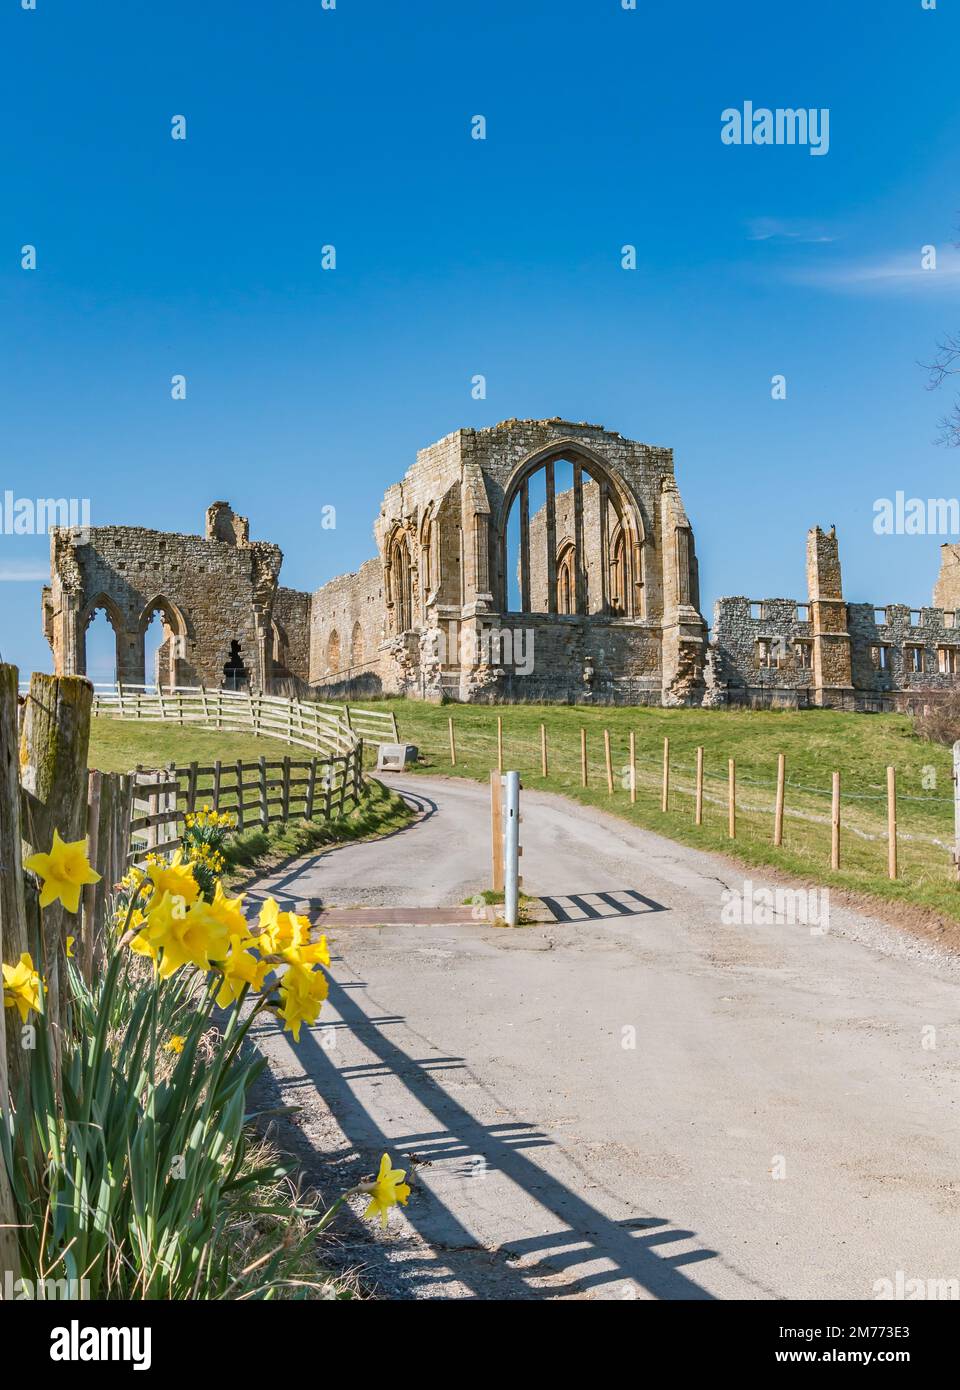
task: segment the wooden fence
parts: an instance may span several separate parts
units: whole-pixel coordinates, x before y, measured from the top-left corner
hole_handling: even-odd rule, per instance
[[[253,693],[195,687],[162,688],[119,684],[94,686],[93,714],[98,717],[172,723],[221,731],[248,732],[305,748],[318,755],[347,753],[361,738],[369,743],[399,742],[396,716],[391,712]]]
[[[477,776],[493,768],[518,767],[526,777],[552,780],[567,790],[602,791],[615,800],[622,795],[633,807],[639,799],[665,816],[690,815],[695,827],[721,823],[730,841],[750,841],[792,851],[835,872],[845,869],[894,881],[912,877],[915,883],[946,877],[960,883],[960,741],[953,748],[954,769],[950,795],[938,794],[933,785],[921,795],[910,792],[895,767],[887,766],[877,785],[849,787],[851,776],[827,765],[820,786],[789,778],[786,754],[774,752],[768,778],[741,767],[733,757],[712,757],[702,745],[688,751],[691,761],[679,761],[669,736],[642,753],[635,730],[605,728],[600,722],[571,727],[567,738],[550,732],[545,722],[509,727],[510,715],[497,714],[481,725],[475,717],[459,720],[448,716],[445,751],[451,767],[472,768]],[[872,864],[860,851],[875,842],[878,848]],[[804,834],[820,826],[815,840],[804,846]]]
[[[225,762],[218,760],[209,765],[191,764],[132,774],[132,794],[130,860],[136,863],[145,853],[173,851],[182,839],[181,823],[184,816],[206,806],[236,815],[238,830],[261,827],[295,818],[328,820],[342,815],[359,803],[363,793],[363,739],[359,739],[353,748],[342,754],[299,761],[291,759]]]

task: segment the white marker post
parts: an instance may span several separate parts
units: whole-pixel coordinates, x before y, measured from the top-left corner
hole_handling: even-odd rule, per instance
[[[504,920],[508,926],[515,927],[518,922],[519,866],[520,779],[517,771],[508,771],[505,775],[504,815],[505,819],[504,866]]]

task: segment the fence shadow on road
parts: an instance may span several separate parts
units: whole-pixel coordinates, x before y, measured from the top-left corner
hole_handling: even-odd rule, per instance
[[[413,1173],[414,1191],[403,1215],[436,1254],[425,1255],[421,1247],[405,1248],[395,1272],[403,1271],[404,1296],[416,1296],[417,1289],[457,1280],[480,1299],[538,1300],[607,1287],[612,1296],[650,1296],[663,1299],[702,1300],[713,1298],[680,1267],[718,1257],[716,1252],[702,1247],[670,1256],[657,1248],[695,1239],[695,1233],[679,1228],[660,1215],[616,1222],[530,1159],[528,1149],[555,1145],[554,1140],[523,1120],[489,1125],[480,1122],[446,1090],[441,1076],[452,1067],[463,1070],[464,1059],[414,1058],[388,1037],[355,998],[355,989],[330,980],[330,1000],[345,1026],[359,1034],[374,1060],[364,1066],[339,1068],[319,1040],[326,1024],[302,1033],[297,1055],[308,1076],[277,1083],[282,1098],[288,1087],[302,1104],[308,1080],[343,1132],[352,1167],[374,1168],[384,1151]],[[452,1159],[462,1160],[448,1176],[462,1184],[486,1171],[503,1175],[540,1207],[537,1222],[556,1221],[556,1232],[504,1242],[494,1255],[486,1252],[455,1210],[455,1198],[449,1204],[423,1185],[415,1185],[418,1165]],[[356,1080],[396,1076],[421,1108],[437,1122],[435,1128],[406,1135],[387,1134],[352,1089]],[[394,1025],[397,1017],[388,1015],[382,1021]]]
[[[597,890],[553,896],[541,896],[541,900],[554,914],[557,922],[568,923],[583,921],[622,920],[670,910],[665,906],[633,889],[617,889],[613,890]],[[626,903],[618,901],[618,897],[631,900]]]

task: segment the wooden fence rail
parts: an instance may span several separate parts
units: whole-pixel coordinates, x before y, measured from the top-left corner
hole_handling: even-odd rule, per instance
[[[360,802],[364,787],[362,739],[346,753],[307,760],[293,759],[198,763],[133,773],[129,860],[136,862],[149,852],[170,852],[182,842],[184,817],[206,807],[218,812],[232,812],[237,818],[237,829],[264,827],[291,819],[330,819],[341,816]]]
[[[222,731],[251,731],[256,736],[268,737],[321,754],[346,752],[361,739],[372,744],[400,741],[396,717],[392,712],[258,694],[200,687],[178,687],[170,690],[137,685],[94,685],[93,716],[150,722],[167,722]]]

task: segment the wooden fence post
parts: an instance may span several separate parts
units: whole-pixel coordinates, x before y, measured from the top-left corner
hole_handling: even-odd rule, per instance
[[[220,790],[222,766],[220,759],[216,759],[213,766],[212,799],[212,804],[214,812],[219,812],[220,806]]]
[[[631,730],[629,736],[629,785],[630,801],[632,805],[636,802],[636,746],[635,731]]]
[[[244,806],[243,795],[244,791],[243,782],[243,764],[241,760],[237,760],[236,765],[237,793],[237,830],[243,830],[244,826]]]
[[[36,962],[39,952],[29,939],[22,864],[18,710],[18,672],[16,667],[0,664],[0,958],[4,964],[16,965],[22,953],[31,951]],[[14,1096],[22,1078],[29,1078],[29,1054],[19,1046],[19,1017],[16,1012],[0,1008],[0,1122],[7,1111],[9,1090]],[[10,1248],[17,1252],[16,1232],[0,1228],[0,1276],[6,1268]],[[8,1214],[5,1198],[5,1168],[0,1158],[0,1223],[14,1218]]]
[[[308,773],[308,780],[305,809],[305,820],[312,820],[313,815],[317,767],[317,760],[315,756],[311,760]]]
[[[77,953],[79,969],[87,985],[92,985],[95,948],[95,939],[97,928],[98,884],[88,884],[83,887],[82,902],[82,931],[80,935],[80,949]],[[103,859],[100,853],[100,823],[102,788],[102,773],[92,769],[88,774],[87,854],[88,862],[99,872],[103,873]]]
[[[93,692],[87,679],[73,676],[57,677],[34,672],[22,727],[21,784],[28,796],[23,825],[23,838],[32,851],[49,852],[54,828],[66,843],[83,839],[86,827],[87,760]],[[61,902],[44,908],[41,921],[42,965],[37,965],[47,979],[46,1001],[55,1079],[59,1088],[60,1064],[59,1032],[66,1023],[66,987],[65,950],[68,916]],[[70,925],[76,927],[75,919],[69,914]]]
[[[548,776],[548,764],[547,737],[545,724],[541,722],[540,729],[541,755],[541,775],[545,780]]]
[[[258,761],[259,771],[259,788],[261,808],[261,824],[264,830],[269,829],[269,818],[268,795],[265,756],[261,755]]]
[[[614,791],[610,739],[609,730],[604,728],[604,749],[606,774],[608,790],[608,794],[612,795]]]
[[[669,810],[670,770],[670,738],[665,736],[663,744],[662,796],[661,801],[661,809],[664,813]]]
[[[704,751],[703,746],[698,746],[696,752],[696,777],[695,800],[695,825],[701,826],[703,821],[703,773]]]
[[[493,892],[502,892],[504,888],[503,839],[503,801],[502,774],[498,771],[491,770],[490,775],[491,801],[491,842],[492,886]]]
[[[456,766],[456,750],[454,724],[452,717],[448,717],[448,724],[449,746],[450,758],[451,766]]]
[[[734,758],[729,758],[728,763],[728,837],[732,839],[736,837],[736,766]]]
[[[393,736],[393,742],[399,742],[399,734],[395,710],[390,712],[392,722]]]
[[[288,821],[289,817],[290,795],[290,768],[291,760],[289,755],[285,755],[283,759],[282,784],[282,813],[284,824]]]
[[[781,753],[778,757],[773,845],[778,848],[782,843],[784,804],[785,782],[785,756]]]
[[[840,772],[835,770],[832,774],[831,840],[831,867],[832,871],[838,871],[840,867]]]
[[[584,788],[588,786],[587,767],[586,728],[581,725],[580,732],[580,748],[581,770],[581,784]]]
[[[188,767],[188,780],[186,802],[186,809],[189,814],[193,814],[196,810],[198,770],[198,765],[196,761],[191,761]]]
[[[503,731],[502,716],[497,715],[497,754],[498,761],[497,763],[498,769],[502,774],[503,768]]]
[[[896,879],[898,875],[897,816],[896,791],[896,769],[888,765],[887,772],[887,813],[888,835],[888,875],[890,879]],[[960,804],[957,791],[958,784],[957,773],[960,762],[960,742],[953,745],[953,756],[955,799],[955,828],[958,838],[958,849],[960,849]],[[958,860],[958,876],[960,876],[960,860]]]

